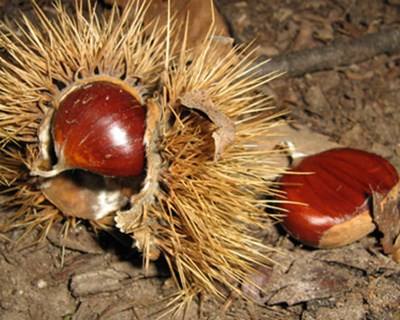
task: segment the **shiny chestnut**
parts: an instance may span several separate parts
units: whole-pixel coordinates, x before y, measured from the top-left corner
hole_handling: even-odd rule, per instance
[[[282,189],[286,195],[287,201],[281,205],[286,214],[282,223],[285,229],[295,238],[303,243],[314,247],[329,248],[342,246],[357,240],[374,230],[375,226],[370,213],[371,205],[369,200],[372,193],[376,192],[385,195],[397,185],[399,178],[397,171],[388,161],[378,155],[363,151],[349,148],[337,148],[306,157],[288,173],[281,178]]]
[[[120,177],[137,176],[141,174],[144,167],[145,157],[144,138],[146,113],[144,108],[133,94],[118,84],[104,81],[98,81],[89,83],[73,89],[63,96],[55,113],[52,125],[52,135],[57,162],[53,171],[58,172],[74,168],[86,170],[100,175]]]

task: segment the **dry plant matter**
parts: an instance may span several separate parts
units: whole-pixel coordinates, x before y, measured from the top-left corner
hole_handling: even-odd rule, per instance
[[[168,1],[160,0],[152,0],[146,13],[145,18],[145,22],[155,19],[160,19],[160,23],[163,25],[167,25],[167,18],[168,4],[170,2],[171,14],[175,16],[176,20],[181,23],[188,19],[188,28],[189,32],[187,36],[187,43],[188,47],[195,47],[201,45],[202,41],[207,34],[211,24],[214,24],[216,35],[220,36],[229,37],[228,27],[225,23],[224,19],[219,12],[216,7],[213,0],[172,0]],[[129,0],[107,0],[104,2],[111,4],[115,3],[124,8],[129,2]],[[178,34],[182,42],[183,32],[179,33]]]
[[[56,113],[60,99],[77,86],[98,81],[107,81],[138,91],[147,112],[145,137],[147,166],[142,183],[118,208],[106,213],[106,217],[115,216],[116,226],[123,232],[132,235],[143,254],[145,264],[163,254],[170,266],[176,285],[180,290],[174,297],[167,312],[179,313],[199,294],[210,294],[218,298],[225,297],[227,290],[239,292],[237,284],[244,281],[260,266],[268,265],[270,250],[253,234],[257,229],[266,227],[272,221],[266,211],[275,205],[265,198],[275,193],[270,177],[284,171],[274,163],[278,152],[260,148],[258,143],[274,135],[274,129],[280,125],[270,99],[257,92],[257,88],[275,77],[276,73],[255,77],[254,52],[247,47],[240,46],[227,50],[213,41],[215,31],[211,28],[201,43],[202,51],[187,49],[188,27],[180,31],[175,28],[179,23],[172,20],[165,27],[153,22],[143,23],[148,2],[131,1],[121,14],[115,6],[109,17],[97,16],[93,7],[86,15],[79,0],[75,12],[69,14],[58,1],[55,6],[57,16],[52,20],[37,6],[36,11],[37,25],[24,16],[18,26],[18,32],[6,24],[1,24],[0,45],[7,53],[0,60],[0,130],[1,146],[0,171],[2,191],[6,198],[3,207],[17,212],[6,228],[41,225],[46,233],[53,220],[75,215],[62,210],[69,200],[81,196],[90,202],[92,211],[105,194],[111,197],[116,192],[125,197],[126,181],[111,190],[105,190],[110,177],[95,176],[83,170],[76,170],[66,177],[50,170],[55,163],[51,127],[52,114]],[[44,190],[54,181],[59,195]],[[173,32],[183,33],[183,43],[174,41]],[[63,189],[61,181],[65,178],[66,185],[75,184],[74,188]],[[81,217],[96,220],[99,216],[95,213]],[[82,176],[92,183],[80,184]]]
[[[300,76],[309,73],[341,67],[361,62],[381,54],[392,54],[400,51],[400,30],[397,26],[386,30],[365,35],[350,41],[337,41],[329,45],[315,48],[301,50],[279,55],[272,58],[270,63],[260,68],[259,72],[262,74],[277,70],[287,73],[290,76]],[[260,57],[260,61],[267,58]]]

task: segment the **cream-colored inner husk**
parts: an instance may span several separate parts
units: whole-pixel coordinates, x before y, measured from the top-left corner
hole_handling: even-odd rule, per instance
[[[54,101],[53,108],[48,112],[41,125],[39,132],[40,155],[31,170],[31,175],[35,175],[43,178],[40,186],[44,196],[66,215],[91,220],[98,220],[120,209],[129,203],[130,198],[132,194],[139,195],[147,190],[149,178],[144,178],[143,190],[139,190],[142,188],[141,181],[144,177],[128,179],[124,179],[123,184],[121,179],[101,176],[92,174],[83,170],[79,170],[78,174],[73,174],[70,167],[64,165],[63,157],[56,159],[57,163],[53,166],[51,164],[51,155],[53,144],[51,130],[52,119],[54,114],[57,110],[60,103],[66,96],[77,89],[95,82],[108,82],[119,86],[125,91],[129,93],[142,105],[147,107],[146,114],[147,120],[147,125],[151,122],[149,119],[153,119],[154,107],[148,107],[144,100],[142,91],[140,87],[134,87],[119,79],[107,76],[95,76],[76,81],[70,86],[61,91]],[[146,127],[147,135],[152,131],[153,125]],[[147,141],[144,142],[148,145]]]

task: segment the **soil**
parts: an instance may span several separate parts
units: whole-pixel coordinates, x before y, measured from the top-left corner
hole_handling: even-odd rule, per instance
[[[32,244],[35,234],[17,245],[0,240],[0,320],[29,319],[155,319],[155,312],[160,310],[162,299],[174,290],[162,263],[151,265],[148,274],[142,273],[140,256],[130,248],[131,242],[120,235],[95,234],[82,223],[72,233],[64,251],[58,240],[57,231],[39,243]],[[265,242],[281,247],[283,253],[273,258],[280,263],[271,270],[264,270],[265,277],[259,279],[265,288],[264,293],[252,292],[260,305],[249,304],[233,296],[222,306],[206,297],[199,303],[190,308],[188,319],[296,319],[391,320],[400,319],[400,267],[380,251],[377,233],[345,248],[330,250],[312,250],[301,246],[277,229],[270,229]],[[282,76],[265,87],[266,91],[274,94],[279,108],[289,108],[291,119],[329,137],[342,145],[368,150],[382,155],[400,169],[400,113],[397,108],[400,103],[400,55],[380,55],[362,63],[294,78]],[[333,1],[313,0],[306,1],[292,0],[219,0],[218,5],[229,24],[237,42],[257,41],[258,53],[270,56],[328,44],[337,39],[351,39],[400,23],[400,0],[337,0]],[[0,3],[0,15],[5,19],[12,20],[17,11],[31,12],[29,1],[2,1]],[[41,7],[51,11],[50,1],[38,1]],[[20,234],[14,233],[6,236],[17,239]],[[244,285],[243,290],[255,290]],[[107,10],[102,5],[97,10]]]

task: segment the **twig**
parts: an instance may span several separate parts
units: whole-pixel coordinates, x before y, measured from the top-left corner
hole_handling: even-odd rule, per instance
[[[400,51],[400,28],[395,27],[390,29],[381,31],[376,33],[368,34],[349,41],[335,41],[331,44],[326,46],[316,48],[306,49],[277,56],[272,58],[270,62],[261,66],[258,71],[261,74],[267,74],[278,70],[283,72],[292,77],[304,75],[304,74],[318,71],[334,69],[336,67],[345,66],[364,61],[383,53],[390,54]],[[262,61],[267,58],[263,55],[258,61]]]

